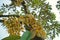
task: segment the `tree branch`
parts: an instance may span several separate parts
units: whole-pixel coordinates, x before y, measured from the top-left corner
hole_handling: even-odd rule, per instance
[[[25,0],[24,2],[23,0],[22,5],[24,8],[25,13],[28,14],[27,8],[25,4]]]
[[[19,15],[0,15],[0,17],[8,17],[12,16],[15,17],[19,17]]]

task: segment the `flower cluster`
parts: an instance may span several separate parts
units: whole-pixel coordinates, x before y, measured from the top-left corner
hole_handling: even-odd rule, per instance
[[[35,36],[42,37],[42,38],[46,38],[46,34],[43,28],[37,21],[37,20],[35,20],[34,16],[32,14],[26,14],[27,15],[21,16],[17,18],[17,17],[10,17],[8,19],[4,20],[4,25],[6,25],[7,28],[8,29],[8,31],[10,33],[10,36],[12,34],[12,35],[20,35],[20,31],[23,31],[24,29],[22,27],[23,24],[25,26],[25,29],[27,27],[32,34],[32,38],[34,38]],[[27,26],[25,26],[26,24]],[[28,30],[26,29],[26,30]],[[23,29],[23,30],[22,30]]]
[[[11,0],[13,5],[18,6],[20,6],[23,1],[24,0]]]
[[[9,18],[4,20],[4,24],[7,28],[8,29],[8,33],[10,33],[10,35],[20,35],[20,29],[22,31],[23,28],[22,28],[18,18],[16,17],[9,17]]]

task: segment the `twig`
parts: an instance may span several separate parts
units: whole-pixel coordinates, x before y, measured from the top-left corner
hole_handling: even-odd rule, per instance
[[[25,0],[24,2],[23,0],[22,5],[24,8],[25,13],[28,14],[27,8],[25,4]]]
[[[8,17],[12,16],[15,17],[19,17],[19,15],[0,15],[0,17]]]

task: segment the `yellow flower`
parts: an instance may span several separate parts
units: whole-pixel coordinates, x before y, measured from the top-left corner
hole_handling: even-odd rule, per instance
[[[11,0],[13,5],[18,6],[20,6],[23,1],[24,0]]]
[[[18,17],[9,17],[8,19],[4,20],[4,26],[5,24],[8,30],[8,33],[10,33],[10,35],[20,35],[20,31],[23,31],[25,29],[21,27],[23,26],[21,25],[27,25],[27,28],[31,31],[32,35],[32,39],[33,38],[36,36],[44,38],[46,38],[46,33],[43,28],[38,22],[39,21],[35,20],[34,16],[31,14],[26,14],[25,16],[21,16],[17,18]]]

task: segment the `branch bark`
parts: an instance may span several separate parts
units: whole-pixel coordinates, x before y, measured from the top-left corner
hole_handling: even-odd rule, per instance
[[[24,8],[25,14],[29,14],[29,12],[27,10],[27,6],[25,4],[25,0],[24,2],[23,0],[22,5]]]
[[[0,15],[0,17],[11,17],[11,16],[15,17],[19,17],[19,15]]]

